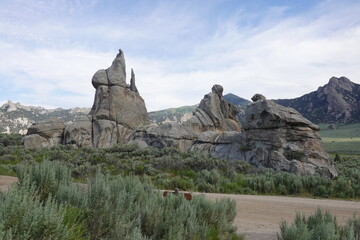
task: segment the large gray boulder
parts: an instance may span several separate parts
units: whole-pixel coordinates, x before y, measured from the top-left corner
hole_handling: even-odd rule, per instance
[[[236,116],[238,112],[238,110],[236,106],[226,101],[223,97],[223,87],[219,85],[214,85],[212,88],[212,92],[204,96],[197,109],[193,112],[193,116],[183,124],[198,133],[206,131],[237,131],[239,132],[241,128]]]
[[[28,129],[27,136],[24,137],[24,147],[49,147],[58,145],[63,143],[63,133],[65,128],[65,124],[61,121],[59,119],[53,118],[34,124]]]
[[[43,148],[50,147],[50,144],[48,140],[47,142],[47,139],[43,137],[38,134],[31,134],[33,135],[28,135],[23,138],[24,146],[27,148]]]
[[[70,125],[65,128],[64,133],[64,141],[63,143],[67,145],[72,145],[76,147],[92,147],[92,119],[90,116],[79,120]]]
[[[267,167],[296,173],[302,175],[312,175],[317,174],[330,177],[337,177],[337,172],[333,164],[325,150],[319,134],[319,127],[303,117],[300,113],[291,108],[284,107],[271,100],[259,99],[247,107],[244,126],[246,143],[246,160]]]
[[[179,123],[175,122],[169,122],[158,126],[156,125],[150,125],[136,130],[129,143],[132,144],[136,144],[141,147],[146,147],[150,146],[160,148],[169,147],[173,147],[178,149],[181,151],[189,151],[194,141],[199,135],[191,129]]]

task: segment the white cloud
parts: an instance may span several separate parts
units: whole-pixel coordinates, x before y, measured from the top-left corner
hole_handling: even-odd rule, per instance
[[[249,99],[255,93],[259,92],[270,98],[293,98],[314,90],[319,86],[325,84],[331,76],[346,76],[359,83],[360,73],[360,22],[360,5],[350,1],[345,3],[333,0],[324,2],[307,11],[289,17],[286,12],[292,10],[287,6],[277,6],[256,13],[240,8],[226,18],[222,17],[216,20],[217,24],[209,26],[209,21],[186,6],[165,2],[157,5],[144,15],[131,17],[125,16],[108,21],[99,19],[97,23],[81,28],[81,24],[69,29],[70,22],[64,21],[54,25],[57,19],[37,25],[27,25],[22,22],[0,21],[0,34],[6,34],[9,30],[8,39],[0,37],[0,51],[4,57],[0,59],[0,74],[11,76],[14,82],[8,82],[12,87],[20,89],[25,87],[31,90],[24,98],[40,105],[48,105],[59,107],[91,106],[95,90],[91,85],[91,77],[99,68],[108,68],[116,54],[114,45],[124,49],[128,70],[134,68],[137,80],[137,86],[147,105],[149,110],[195,104],[217,83],[223,85],[226,93],[230,92]],[[75,0],[64,12],[81,11]],[[22,39],[28,39],[34,46],[18,43]]]

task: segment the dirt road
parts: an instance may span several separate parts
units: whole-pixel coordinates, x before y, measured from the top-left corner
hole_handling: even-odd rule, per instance
[[[248,235],[247,240],[269,240],[276,239],[276,233],[279,229],[279,223],[283,219],[291,222],[297,210],[306,214],[314,212],[319,207],[330,212],[337,217],[338,222],[341,224],[345,224],[347,219],[353,216],[353,213],[360,217],[360,202],[351,201],[331,200],[287,197],[269,196],[241,195],[208,193],[204,195],[210,199],[214,200],[222,198],[230,198],[235,200],[237,205],[237,215],[234,223],[237,227],[239,233],[245,233]],[[0,189],[4,192],[10,184],[16,181],[15,177],[0,176]]]
[[[17,181],[17,178],[15,177],[5,176],[1,176],[0,174],[0,191],[4,192],[5,191],[8,189],[11,184]]]
[[[330,212],[337,217],[339,224],[345,224],[348,218],[352,217],[355,214],[360,217],[360,202],[350,201],[335,200],[317,199],[288,197],[270,196],[240,195],[207,193],[206,197],[210,199],[231,198],[235,200],[237,205],[237,215],[234,223],[238,228],[238,233],[245,233],[248,235],[247,240],[269,240],[276,239],[276,234],[279,230],[279,223],[283,219],[289,222],[293,220],[296,210],[306,214],[312,213],[319,207]]]

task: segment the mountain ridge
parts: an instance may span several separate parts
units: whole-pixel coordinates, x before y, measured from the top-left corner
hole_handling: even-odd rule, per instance
[[[316,90],[296,98],[290,99],[277,99],[276,102],[284,106],[293,108],[300,112],[304,117],[315,123],[354,123],[360,121],[360,85],[353,82],[345,77],[343,76],[339,78],[335,77],[331,77],[328,83],[320,87]]]
[[[79,107],[67,109],[60,108],[52,109],[48,109],[38,106],[25,106],[18,102],[13,102],[9,100],[0,107],[0,133],[11,133],[26,134],[28,129],[33,123],[45,120],[51,118],[57,118],[68,124],[75,121],[85,115],[87,115],[91,108],[79,108]]]

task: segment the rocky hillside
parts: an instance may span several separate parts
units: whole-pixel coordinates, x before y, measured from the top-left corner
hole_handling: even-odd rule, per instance
[[[163,110],[157,111],[149,112],[149,117],[151,122],[154,123],[159,124],[168,122],[172,121],[180,123],[182,123],[186,121],[191,118],[194,111],[198,106],[198,104],[190,106],[184,106],[176,108],[171,108]],[[250,103],[250,101],[231,93],[226,94],[222,97],[227,101],[233,104],[238,107],[239,112],[238,117],[240,121],[242,121],[246,106]]]
[[[284,106],[293,108],[297,110],[306,118],[315,123],[349,123],[360,122],[360,85],[352,82],[348,78],[344,77],[336,78],[338,77],[332,77],[327,84],[310,93],[294,99],[284,99],[276,100],[276,102]]]
[[[40,107],[24,106],[19,103],[14,103],[9,101],[0,107],[0,133],[15,133],[26,134],[27,130],[31,124],[37,122],[52,118],[56,118],[60,119],[63,123],[69,124],[74,121],[89,113],[90,109],[88,108],[82,108],[64,109],[60,108],[54,109],[47,109]]]

